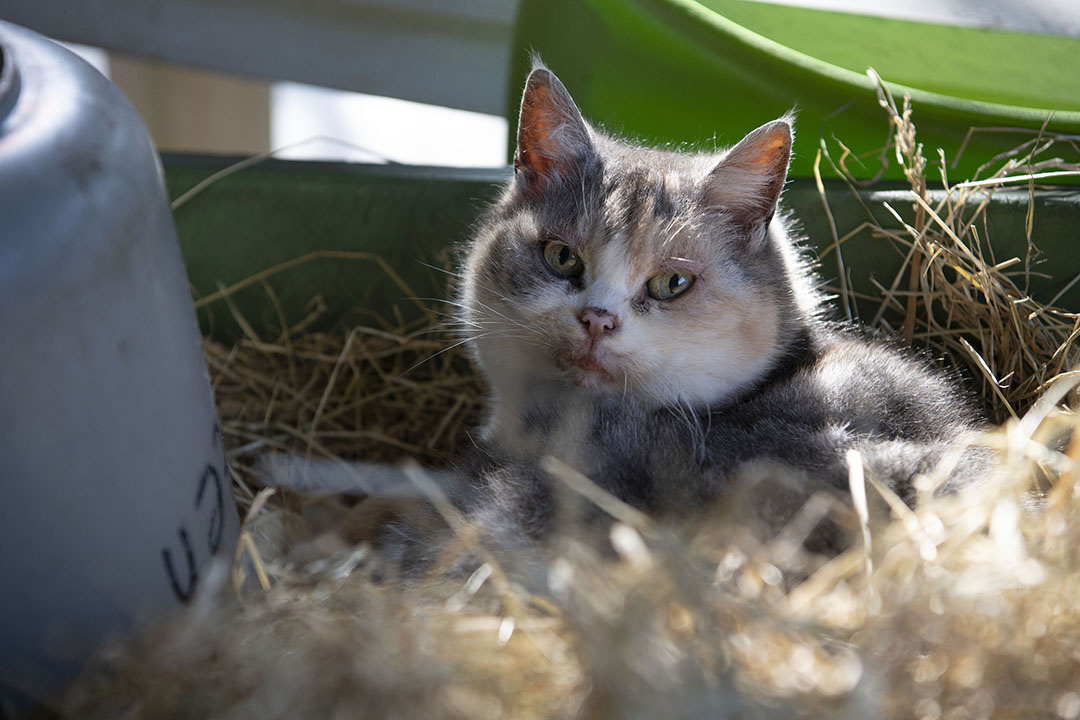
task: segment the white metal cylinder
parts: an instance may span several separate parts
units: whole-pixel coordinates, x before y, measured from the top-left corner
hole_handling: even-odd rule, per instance
[[[239,526],[198,331],[156,154],[138,115],[110,82],[71,52],[23,28],[0,21],[0,439],[0,697],[31,699],[55,690],[101,643],[190,600],[211,556],[232,553]]]

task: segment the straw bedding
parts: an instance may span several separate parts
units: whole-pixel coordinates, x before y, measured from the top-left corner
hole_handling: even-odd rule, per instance
[[[1001,464],[998,476],[969,492],[935,499],[935,476],[924,480],[917,509],[910,510],[852,462],[852,499],[814,496],[780,537],[770,536],[746,521],[756,493],[770,490],[751,482],[700,522],[665,527],[606,496],[567,467],[547,467],[571,495],[601,506],[615,521],[600,540],[569,526],[550,547],[492,559],[447,508],[462,553],[473,547],[484,563],[470,576],[436,576],[419,583],[398,583],[370,547],[321,530],[354,512],[351,503],[259,489],[251,470],[267,451],[388,461],[409,457],[437,466],[458,453],[482,407],[482,388],[450,336],[395,320],[333,336],[292,328],[270,338],[249,334],[233,347],[204,343],[245,522],[235,566],[220,569],[191,610],[128,644],[103,653],[56,705],[66,717],[387,718],[622,717],[896,717],[941,718],[1080,717],[1080,571],[1077,473],[1080,439],[1068,400],[1076,380],[1078,315],[1040,304],[1022,293],[1024,264],[993,257],[980,219],[989,196],[1013,177],[1079,169],[1054,158],[1072,140],[1043,134],[994,162],[982,179],[950,186],[947,202],[932,204],[926,193],[934,165],[923,159],[909,108],[883,90],[880,97],[895,132],[890,154],[905,167],[912,189],[914,223],[869,224],[822,252],[825,261],[851,242],[891,242],[907,261],[890,285],[882,283],[873,322],[965,370],[1003,426],[969,441],[994,447]],[[855,545],[835,559],[810,556],[798,543],[825,516],[850,529]],[[843,175],[851,152],[823,144],[819,164]]]

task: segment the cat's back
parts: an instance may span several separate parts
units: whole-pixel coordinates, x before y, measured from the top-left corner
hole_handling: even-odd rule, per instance
[[[898,345],[895,341],[870,335],[865,329],[829,327],[815,362],[808,368],[803,381],[799,383],[808,395],[821,397],[829,411],[842,418],[857,432],[871,436],[918,441],[949,439],[978,425],[980,414],[955,374],[936,367],[926,355]]]
[[[861,452],[869,465],[906,496],[913,475],[927,472],[964,433],[981,428],[980,412],[955,378],[935,367],[929,358],[857,328],[822,321],[799,356],[791,359],[790,366],[731,404],[710,410],[709,449],[712,463],[723,476],[754,460],[773,460],[815,473],[834,485],[845,486],[848,472],[846,453],[850,448]]]

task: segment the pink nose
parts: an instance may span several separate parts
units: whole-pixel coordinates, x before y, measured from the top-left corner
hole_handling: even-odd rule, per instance
[[[594,307],[586,307],[578,316],[581,323],[585,326],[593,342],[605,334],[609,334],[615,331],[618,327],[618,318],[602,308]]]

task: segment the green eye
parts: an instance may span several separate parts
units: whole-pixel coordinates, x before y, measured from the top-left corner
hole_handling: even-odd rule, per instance
[[[680,273],[676,271],[669,270],[654,276],[647,281],[647,291],[649,296],[660,301],[669,300],[680,295],[690,288],[694,281],[694,276]]]
[[[543,256],[548,265],[559,275],[566,278],[573,278],[581,275],[584,269],[583,262],[574,250],[565,244],[553,241],[547,243],[543,249]]]

